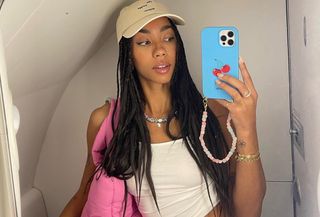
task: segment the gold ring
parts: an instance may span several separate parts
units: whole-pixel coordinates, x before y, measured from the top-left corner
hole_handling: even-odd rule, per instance
[[[249,89],[244,95],[245,98],[249,97],[251,95],[251,91]]]

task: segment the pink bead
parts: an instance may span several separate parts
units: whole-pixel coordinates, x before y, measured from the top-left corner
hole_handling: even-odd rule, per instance
[[[228,130],[233,138],[232,146],[229,152],[224,159],[220,160],[213,157],[210,152],[207,148],[203,139],[203,137],[205,133],[206,124],[207,114],[206,109],[204,112],[203,110],[201,126],[199,139],[202,146],[203,150],[209,159],[213,162],[218,164],[225,163],[230,160],[230,158],[233,154],[236,148],[236,143],[237,139],[234,134],[233,130],[230,124],[230,119],[231,121],[230,115],[228,116],[227,125]]]

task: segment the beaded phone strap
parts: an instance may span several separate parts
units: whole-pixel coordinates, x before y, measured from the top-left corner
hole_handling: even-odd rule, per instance
[[[205,143],[203,139],[205,132],[207,116],[207,105],[208,101],[206,97],[204,97],[203,102],[204,106],[204,110],[202,116],[202,121],[199,139],[203,148],[204,151],[209,159],[213,162],[218,164],[225,163],[229,160],[234,153],[236,149],[237,138],[230,124],[231,118],[230,114],[228,114],[227,123],[227,127],[228,131],[232,137],[232,144],[231,148],[229,152],[224,159],[221,160],[219,159],[214,158],[210,152],[207,148]]]

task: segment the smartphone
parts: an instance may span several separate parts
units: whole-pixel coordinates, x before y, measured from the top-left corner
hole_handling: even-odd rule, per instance
[[[232,97],[225,91],[218,86],[215,81],[218,79],[217,74],[219,73],[228,74],[238,79],[239,79],[239,68],[238,64],[239,54],[239,34],[237,28],[232,26],[225,26],[221,27],[206,27],[202,29],[201,34],[202,63],[202,81],[203,95],[208,98],[219,99],[224,99],[232,102]]]

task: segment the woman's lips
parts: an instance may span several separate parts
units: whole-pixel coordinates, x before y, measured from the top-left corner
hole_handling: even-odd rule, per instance
[[[168,72],[170,68],[170,64],[162,64],[160,65],[154,66],[153,69],[157,72],[161,74],[164,74]]]

